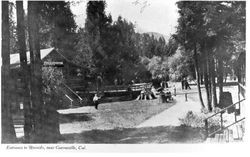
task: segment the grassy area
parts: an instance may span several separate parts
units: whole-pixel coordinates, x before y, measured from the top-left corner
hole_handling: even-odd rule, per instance
[[[201,129],[181,126],[177,127],[169,126],[161,126],[160,127],[156,127],[134,128],[123,128],[108,130],[97,130],[87,131],[77,134],[65,134],[62,143],[79,143],[102,144],[125,144],[123,143],[130,144],[154,143],[156,144],[167,143],[199,143],[204,141],[204,133]]]
[[[60,115],[60,120],[61,126],[60,124],[61,133],[77,133],[88,130],[97,129],[105,130],[119,128],[131,128],[136,126],[155,115],[167,109],[175,104],[175,102],[169,103],[158,103],[158,99],[153,100],[141,101],[136,101],[116,102],[110,103],[100,104],[98,110],[94,112],[86,113],[68,114]]]

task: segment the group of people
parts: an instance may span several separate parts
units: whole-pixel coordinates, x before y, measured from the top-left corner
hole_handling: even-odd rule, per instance
[[[181,82],[182,86],[182,90],[183,90],[186,89],[184,90],[190,89],[191,89],[191,88],[186,78],[184,78],[184,80],[183,78]]]
[[[171,94],[172,93],[168,90],[169,86],[167,81],[163,81],[160,83],[160,87],[157,89],[152,85],[150,89],[150,90],[143,89],[137,99],[148,99],[146,98],[152,99],[156,99],[158,94],[167,96],[165,97],[170,100],[172,98]],[[95,93],[93,99],[93,103],[95,107],[95,109],[98,109],[99,102],[102,96],[101,96],[99,92]],[[102,82],[102,81],[99,77],[97,80],[97,91],[100,90]],[[182,81],[182,89],[184,89],[184,83],[186,89],[189,88],[191,89],[187,81]],[[128,88],[128,91],[131,91],[130,85]],[[117,80],[115,80],[115,85],[117,85]],[[133,81],[132,79],[132,83],[134,83]]]

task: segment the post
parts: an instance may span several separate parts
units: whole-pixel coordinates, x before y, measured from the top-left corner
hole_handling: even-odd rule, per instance
[[[206,119],[204,120],[205,124],[205,135],[207,139],[208,136],[208,120]]]
[[[223,118],[222,114],[224,113],[220,112],[221,124],[221,129],[223,129]]]
[[[240,105],[240,92],[241,88],[240,90],[240,84],[238,82],[238,95],[239,107]]]
[[[176,96],[176,86],[174,89],[174,96]]]
[[[236,107],[235,106],[234,117],[235,117],[235,123],[237,121],[237,112],[236,112]],[[236,105],[235,105],[236,106]]]
[[[185,101],[189,101],[187,99],[187,93],[185,93]]]

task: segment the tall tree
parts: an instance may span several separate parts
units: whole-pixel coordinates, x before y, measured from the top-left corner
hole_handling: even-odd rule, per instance
[[[2,136],[2,143],[12,143],[16,142],[16,136],[12,119],[11,110],[10,112],[11,107],[10,100],[11,93],[10,92],[10,85],[11,87],[10,80],[10,33],[9,26],[10,28],[9,21],[9,2],[7,1],[2,1],[2,68],[1,66],[2,73],[1,92],[2,90],[1,105],[2,103],[1,110],[1,114],[2,122],[1,126]]]
[[[236,43],[242,40],[244,44],[245,38],[245,2],[232,2],[234,1],[226,2],[217,1],[215,2],[208,2],[206,5],[206,11],[204,15],[205,27],[207,30],[207,35],[210,39],[210,44],[209,48],[211,53],[210,58],[212,62],[211,67],[210,67],[212,71],[211,75],[213,75],[214,71],[214,64],[215,66],[214,60],[217,60],[218,65],[217,66],[217,82],[219,86],[219,95],[223,94],[223,78],[225,69],[224,66],[229,63],[233,55],[237,51],[235,43]],[[216,99],[215,75],[211,77],[212,86],[214,86],[213,91],[213,105],[217,106]],[[242,35],[242,39],[236,37],[240,34]]]
[[[23,96],[24,112],[25,121],[24,128],[24,133],[25,141],[28,142],[30,141],[31,132],[32,130],[31,111],[30,92],[29,85],[30,81],[29,77],[30,73],[27,63],[26,47],[25,38],[26,40],[25,33],[24,15],[23,2],[24,1],[16,1],[17,24],[17,47],[20,58],[21,70],[20,69],[21,75],[21,80],[24,86],[23,89],[22,98]]]
[[[98,69],[98,73],[102,73],[105,71],[102,71],[102,67],[106,66],[102,63],[102,61],[105,57],[106,53],[103,47],[104,47],[106,36],[106,34],[108,27],[111,24],[112,20],[111,16],[107,16],[105,13],[105,9],[106,5],[105,1],[89,1],[87,4],[87,8],[86,10],[87,16],[85,24],[86,31],[88,36],[88,42],[90,46],[93,53],[92,59],[93,59],[94,64],[97,68]]]
[[[199,63],[197,51],[197,43],[194,43],[194,51],[193,49],[194,53],[194,64],[196,77],[198,92],[201,105],[202,108],[206,108],[205,107],[202,96],[200,84],[200,76]]]
[[[40,5],[38,1],[29,1],[28,4],[28,19],[29,39],[31,67],[31,92],[32,108],[34,116],[33,118],[34,124],[34,133],[33,131],[31,142],[37,143],[41,143],[45,141],[46,139],[46,130],[44,130],[45,115],[44,114],[45,110],[44,107],[42,89],[42,75],[40,51],[39,34],[39,26],[38,28],[39,20],[39,16],[38,12],[39,8]]]
[[[207,100],[207,106],[209,110],[212,110],[211,101],[212,101],[211,98],[212,98],[211,93],[212,95],[210,88],[209,70],[209,61],[208,59],[209,53],[207,49],[207,45],[206,41],[203,41],[201,44],[201,51],[205,52],[203,54],[202,52],[201,60],[202,66],[203,64],[203,70],[202,68],[204,75],[204,80]]]
[[[224,2],[220,1],[212,2],[201,2],[193,1],[187,2],[183,1],[177,3],[180,10],[179,12],[181,16],[179,19],[178,34],[182,40],[181,44],[188,48],[191,45],[196,42],[200,55],[204,57],[203,61],[205,66],[203,70],[208,74],[204,74],[205,80],[205,85],[207,94],[208,104],[208,109],[211,111],[213,107],[215,107],[217,103],[216,85],[215,78],[215,60],[217,63],[217,82],[219,85],[220,96],[223,91],[223,84],[224,66],[229,63],[235,50],[235,43],[240,43],[237,37],[241,36],[240,34],[244,34],[244,30],[245,22],[245,12],[244,10],[245,6],[245,2]],[[242,35],[242,39],[244,44],[244,35]],[[198,58],[200,61],[201,59],[199,56]]]
[[[40,42],[41,48],[45,48],[52,47],[58,48],[62,54],[66,57],[71,60],[75,54],[75,52],[74,48],[76,44],[76,32],[75,32],[77,27],[75,22],[73,13],[71,11],[70,6],[70,2],[62,1],[41,1],[39,2],[40,6],[39,14],[40,19],[39,22],[40,26],[39,28],[40,38]]]
[[[179,41],[181,45],[183,45],[188,52],[193,52],[193,57],[195,68],[196,75],[197,85],[201,107],[204,108],[204,103],[202,97],[200,86],[200,73],[199,62],[198,49],[199,43],[202,39],[204,37],[203,20],[203,9],[201,6],[201,2],[196,2],[180,1],[182,2],[177,2],[177,5],[180,10],[179,11],[180,17],[178,20],[179,25],[178,26],[177,31],[178,41]]]

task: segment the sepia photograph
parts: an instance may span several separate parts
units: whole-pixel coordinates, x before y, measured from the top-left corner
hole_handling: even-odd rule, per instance
[[[137,144],[141,145],[146,144],[227,144],[244,143],[246,139],[246,58],[246,1],[215,1],[143,0],[104,0],[94,1],[86,0],[44,1],[15,0],[1,1],[1,144],[8,144],[6,149],[35,149],[56,150],[86,149],[84,144]],[[38,146],[32,144],[46,144]],[[47,144],[56,144],[52,146]]]

